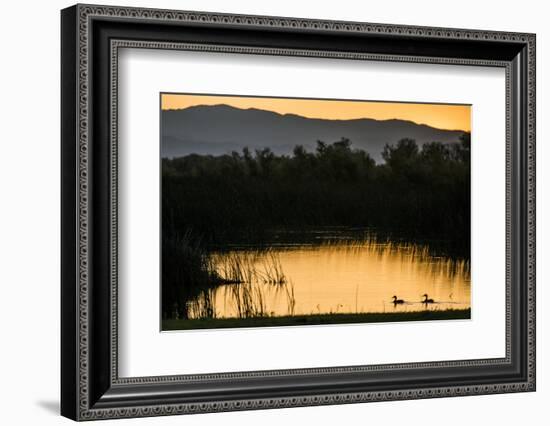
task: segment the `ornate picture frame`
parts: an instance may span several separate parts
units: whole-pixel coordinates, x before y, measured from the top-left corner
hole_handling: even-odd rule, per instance
[[[62,339],[61,414],[75,420],[88,420],[379,401],[531,391],[535,390],[535,34],[346,22],[88,5],[77,5],[61,11],[62,87],[62,230],[61,335]],[[316,368],[141,377],[119,377],[118,336],[118,244],[117,127],[118,53],[121,48],[203,51],[266,55],[500,67],[506,72],[506,166],[506,249],[506,357],[467,360],[343,366]]]

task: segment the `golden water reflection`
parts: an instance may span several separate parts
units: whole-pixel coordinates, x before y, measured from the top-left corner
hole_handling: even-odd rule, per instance
[[[428,309],[460,309],[469,308],[471,295],[469,262],[430,255],[428,248],[412,244],[376,243],[367,241],[359,243],[331,243],[316,245],[283,246],[264,250],[236,250],[212,255],[213,265],[221,277],[238,283],[221,285],[204,294],[196,301],[196,315],[191,308],[191,317],[199,316],[200,309],[207,302],[216,318],[266,315],[274,316],[335,313],[390,312],[418,311]],[[425,293],[436,303],[427,305],[421,302]],[[395,295],[405,303],[394,304],[391,297]]]

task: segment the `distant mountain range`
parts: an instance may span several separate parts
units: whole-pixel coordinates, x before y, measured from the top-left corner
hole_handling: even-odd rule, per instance
[[[291,154],[296,145],[303,145],[309,152],[315,149],[317,140],[331,143],[339,140],[343,137],[351,140],[353,148],[365,149],[378,163],[382,161],[381,154],[385,144],[394,144],[403,138],[414,138],[419,145],[429,142],[438,141],[444,143],[456,142],[464,132],[459,130],[443,130],[405,120],[394,119],[386,120],[378,120],[367,118],[344,120],[314,119],[292,114],[284,114],[258,109],[241,109],[225,105],[197,106],[176,110],[162,110],[161,115],[161,123],[162,141],[161,154],[163,158],[175,158],[193,153],[200,154],[220,155],[236,151],[241,152],[244,147],[254,150],[269,147],[276,155]]]

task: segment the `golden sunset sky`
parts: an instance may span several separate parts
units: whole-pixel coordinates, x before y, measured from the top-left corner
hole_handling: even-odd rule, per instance
[[[236,96],[218,96],[187,94],[170,94],[162,93],[161,98],[161,106],[162,110],[181,109],[199,105],[218,105],[223,104],[242,109],[254,108],[276,112],[282,114],[294,114],[311,118],[334,119],[347,119],[370,118],[379,120],[396,119],[407,120],[441,129],[471,131],[471,105],[412,103],[372,101],[303,99],[289,98],[256,97]]]

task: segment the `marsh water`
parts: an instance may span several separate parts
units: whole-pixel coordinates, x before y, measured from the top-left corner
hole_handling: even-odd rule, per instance
[[[229,282],[202,293],[190,307],[190,317],[199,317],[207,304],[216,318],[241,317],[261,315],[276,316],[341,313],[386,312],[404,312],[426,310],[464,309],[470,307],[470,268],[469,261],[456,257],[440,254],[427,243],[422,244],[376,238],[371,235],[351,237],[349,232],[310,232],[307,237],[291,238],[277,238],[268,246],[236,246],[224,251],[216,251],[211,254],[212,267]],[[424,293],[435,303],[422,303]],[[394,295],[404,303],[392,303]]]

